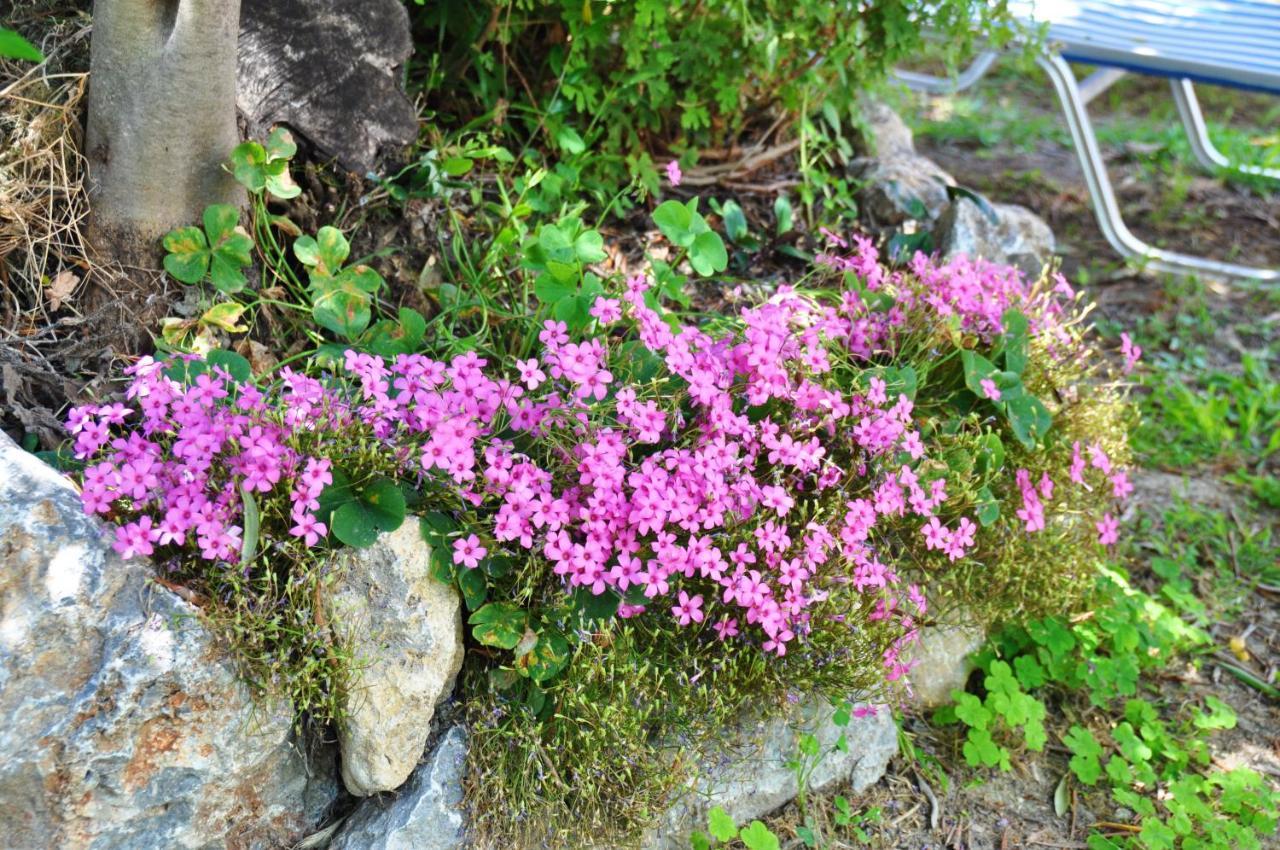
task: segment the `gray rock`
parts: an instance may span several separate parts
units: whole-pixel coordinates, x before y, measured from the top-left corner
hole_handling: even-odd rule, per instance
[[[334,157],[345,167],[362,175],[375,168],[384,154],[413,143],[419,131],[416,110],[400,86],[400,68],[413,52],[408,13],[400,0],[242,0],[235,103],[246,120],[250,137],[264,139],[272,124],[285,123],[314,143],[323,154]]]
[[[394,797],[372,797],[363,801],[338,832],[330,846],[330,850],[454,850],[465,846],[466,822],[462,808],[463,794],[462,782],[464,775],[467,743],[465,731],[460,725],[450,728],[409,780]]]
[[[933,708],[950,703],[952,690],[963,690],[974,665],[969,658],[970,654],[981,648],[985,641],[985,631],[975,626],[940,626],[924,628],[911,651],[915,664],[908,677],[912,694],[917,705],[926,708]]]
[[[955,180],[932,160],[909,151],[893,151],[884,156],[861,160],[855,168],[855,173],[861,184],[856,196],[862,211],[872,225],[883,227],[897,227],[910,220],[932,223],[943,214],[949,203],[947,187],[955,184]]]
[[[338,792],[332,760],[309,764],[293,734],[289,707],[256,704],[189,604],[148,580],[149,567],[141,561],[122,562],[104,541],[98,524],[83,514],[77,494],[67,481],[0,433],[0,801],[0,833],[5,847],[26,850],[57,847],[61,850],[170,850],[174,848],[265,848],[286,845],[320,821]]]
[[[1055,243],[1052,231],[1043,220],[1024,207],[1005,204],[989,205],[990,214],[969,198],[957,197],[940,218],[935,229],[935,241],[942,256],[947,259],[963,254],[975,259],[980,258],[996,263],[1015,266],[1032,278],[1038,277],[1046,263],[1052,258]]]
[[[915,153],[913,132],[896,112],[880,101],[871,101],[865,105],[862,115],[864,121],[862,147],[870,154],[881,157]]]
[[[844,730],[832,723],[833,708],[823,699],[810,699],[768,719],[747,720],[737,729],[727,730],[717,749],[670,808],[659,825],[642,840],[646,850],[674,850],[688,847],[687,837],[693,829],[705,829],[707,811],[719,805],[740,824],[778,809],[795,798],[798,792],[795,773],[786,763],[797,757],[799,737],[808,731],[817,737],[822,758],[810,779],[810,790],[823,791],[847,784],[847,793],[858,793],[881,779],[898,745],[897,728],[889,708],[881,705],[873,716],[852,719]],[[848,752],[833,750],[842,732],[846,736]]]
[[[385,534],[371,547],[353,552],[333,597],[334,612],[352,628],[353,648],[363,663],[357,685],[344,704],[346,718],[339,731],[343,780],[349,791],[360,797],[397,788],[409,777],[424,750],[436,705],[451,694],[463,657],[460,599],[455,588],[430,578],[430,548],[421,538],[416,521],[410,520],[395,531]]]

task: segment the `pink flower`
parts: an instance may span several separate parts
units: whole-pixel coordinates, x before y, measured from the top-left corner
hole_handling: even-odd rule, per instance
[[[290,534],[296,537],[304,538],[305,545],[309,547],[314,546],[328,533],[325,523],[319,522],[313,514],[306,512],[295,517],[296,523],[290,530]]]
[[[985,378],[980,381],[980,386],[986,398],[993,401],[999,401],[1001,397],[1001,392],[994,381],[989,378]]]
[[[619,300],[605,297],[597,297],[589,311],[590,315],[596,318],[601,325],[609,325],[620,319],[622,315],[621,306]]]
[[[724,617],[717,621],[713,626],[719,640],[724,641],[739,634],[737,618]]]
[[[669,161],[665,168],[668,181],[673,188],[677,187],[681,184],[683,176],[678,160],[673,159]]]
[[[700,594],[690,598],[686,592],[679,591],[679,603],[671,608],[672,612],[682,626],[688,625],[692,622],[703,622],[704,614],[701,609],[703,598]]]
[[[539,364],[537,358],[531,358],[526,360],[516,360],[515,364],[520,374],[522,382],[527,386],[529,390],[534,390],[544,382],[546,381],[546,374],[539,368]]]
[[[1099,544],[1105,546],[1109,546],[1117,542],[1118,538],[1118,532],[1119,522],[1108,513],[1103,515],[1103,518],[1095,524],[1099,535],[1098,540]]]
[[[453,544],[453,550],[452,560],[455,565],[464,565],[469,569],[473,569],[478,566],[480,561],[487,553],[487,549],[481,545],[480,540],[474,533],[467,537],[457,540]]]
[[[1125,361],[1123,369],[1123,373],[1127,375],[1131,373],[1135,367],[1142,354],[1142,349],[1133,343],[1128,333],[1122,332],[1120,336],[1122,345],[1122,355]]]

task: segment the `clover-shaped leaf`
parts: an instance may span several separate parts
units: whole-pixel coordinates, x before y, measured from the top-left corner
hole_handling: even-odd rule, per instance
[[[713,838],[721,842],[728,842],[737,836],[737,827],[733,819],[722,806],[715,806],[708,813],[708,830]]]
[[[334,510],[331,523],[334,534],[342,542],[357,548],[362,548],[372,545],[380,532],[393,531],[402,524],[406,514],[406,502],[403,493],[393,481],[387,478],[377,478],[362,489],[357,497],[340,505]]]
[[[315,321],[323,327],[348,339],[354,339],[367,327],[371,318],[372,295],[358,284],[356,275],[343,275],[317,284],[313,295],[312,314]]]
[[[268,191],[272,196],[284,200],[295,197],[301,193],[300,187],[293,181],[288,169],[289,161],[296,152],[297,148],[290,133],[283,128],[277,127],[270,133],[266,145],[253,141],[246,141],[234,148],[231,154],[232,171],[234,178],[252,192]]]
[[[163,244],[167,252],[164,262],[165,270],[174,278],[185,283],[194,284],[201,282],[207,273],[216,289],[227,294],[232,294],[243,289],[247,281],[241,270],[252,262],[253,241],[239,224],[239,211],[232,205],[219,204],[206,207],[202,217],[203,229],[191,226],[176,229],[164,237]]]
[[[340,230],[331,226],[323,226],[317,233],[316,237],[302,236],[294,241],[294,255],[307,267],[313,280],[317,277],[333,277],[337,275],[350,252],[350,244]]]
[[[1102,748],[1088,729],[1074,725],[1063,739],[1063,743],[1074,753],[1069,763],[1070,768],[1083,783],[1090,786],[1095,785],[1103,772],[1098,758],[1102,753]]]
[[[494,602],[483,606],[469,617],[468,623],[473,626],[473,635],[481,644],[507,649],[514,649],[520,641],[525,632],[527,616],[524,611],[511,603],[503,602]]]
[[[570,659],[570,649],[566,638],[558,632],[551,629],[544,629],[537,637],[536,642],[531,649],[516,658],[514,664],[516,671],[536,682],[541,683],[552,678],[567,666]]]

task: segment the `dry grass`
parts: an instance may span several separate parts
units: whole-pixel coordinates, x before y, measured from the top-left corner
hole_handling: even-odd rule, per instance
[[[80,106],[87,88],[87,73],[53,71],[56,53],[37,66],[0,60],[0,80],[8,80],[0,90],[0,241],[0,278],[4,284],[4,302],[0,315],[5,332],[26,335],[49,323],[52,313],[75,308],[75,295],[82,288],[88,266],[81,227],[89,211],[84,184],[84,163],[80,151]],[[84,36],[77,32],[68,42]]]

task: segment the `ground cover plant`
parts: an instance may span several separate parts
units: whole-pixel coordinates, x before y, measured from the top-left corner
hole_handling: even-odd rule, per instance
[[[740,825],[714,809],[693,847],[918,846],[941,838],[939,823],[908,839],[894,831],[927,796],[1049,772],[1064,839],[1102,848],[1254,847],[1274,831],[1276,796],[1264,772],[1224,765],[1217,748],[1247,711],[1228,693],[1169,692],[1169,678],[1212,670],[1263,699],[1276,699],[1263,634],[1239,623],[1276,589],[1277,381],[1264,318],[1241,335],[1251,352],[1225,360],[1202,350],[1225,318],[1203,306],[1213,289],[1192,281],[1149,288],[1178,314],[1105,316],[1053,269],[1034,280],[993,264],[910,255],[920,231],[874,242],[857,232],[849,160],[859,95],[918,46],[922,24],[942,28],[947,52],[964,49],[974,3],[870,3],[859,16],[827,4],[514,2],[411,7],[421,48],[406,74],[425,108],[422,140],[399,168],[363,181],[317,166],[283,127],[231,150],[226,169],[247,191],[248,210],[216,205],[164,239],[164,269],[186,295],[155,328],[155,352],[128,351],[120,391],[72,407],[60,462],[77,476],[86,509],[110,522],[117,552],[153,560],[158,581],[198,606],[261,699],[287,699],[304,729],[328,735],[362,669],[328,596],[349,551],[409,522],[432,548],[432,574],[463,597],[468,653],[457,696],[469,729],[468,812],[481,842],[500,847],[624,844],[657,818],[729,722],[818,694],[852,723],[854,700],[890,700],[899,712],[910,799],[810,795],[804,785],[824,753],[802,736],[792,763],[802,795],[783,815]],[[983,624],[993,636],[956,703],[921,724],[903,695],[919,630],[952,622]],[[925,146],[979,137],[995,160],[1065,135],[1022,105],[957,99],[951,121],[916,129]],[[1222,476],[1247,507],[1132,504],[1142,468]],[[1146,126],[1105,131],[1149,176],[1169,173],[1168,137]],[[1159,223],[1204,221],[1187,191],[1161,203]],[[1016,177],[1020,192],[1042,185],[1028,170]],[[1233,150],[1265,146],[1237,132]],[[1075,829],[1086,807],[1100,816]]]
[[[1112,502],[1127,497],[1122,398],[1112,386],[1086,383],[1100,366],[1083,333],[1079,300],[1060,277],[1029,283],[1014,270],[960,259],[941,266],[919,254],[907,267],[888,269],[869,240],[834,235],[811,275],[738,314],[684,324],[664,308],[664,293],[679,292],[682,262],[702,277],[724,271],[727,253],[693,201],[660,204],[652,219],[676,255],[628,278],[602,278],[588,269],[605,258],[599,235],[574,223],[545,224],[525,243],[525,262],[535,273],[537,343],[505,363],[469,352],[441,361],[419,352],[422,331],[368,337],[377,275],[362,265],[346,266],[347,242],[333,227],[294,240],[292,253],[310,274],[311,315],[321,328],[365,350],[321,341],[307,375],[286,368],[255,383],[247,360],[227,351],[142,361],[130,370],[141,419],[121,403],[74,409],[69,425],[84,472],[86,508],[117,521],[116,551],[153,556],[215,607],[234,647],[252,650],[251,681],[287,697],[313,722],[342,721],[335,708],[355,669],[318,591],[337,569],[325,555],[332,545],[365,546],[418,510],[439,579],[456,583],[468,606],[474,641],[492,649],[473,665],[473,797],[484,831],[595,829],[621,834],[640,829],[681,774],[663,761],[664,734],[707,735],[748,703],[776,703],[797,690],[838,698],[879,693],[910,670],[905,652],[927,612],[926,593],[997,620],[1077,604],[1099,550],[1117,540]],[[213,207],[202,230],[180,229],[165,240],[172,273],[238,295],[253,240]],[[1049,579],[1026,569],[1028,555],[1084,551]],[[702,670],[689,653],[722,654],[722,661]],[[648,700],[675,687],[683,693],[658,710]],[[240,170],[255,198],[272,185]],[[973,588],[966,561],[982,566],[984,589]],[[631,765],[622,784],[613,770],[618,761]]]

